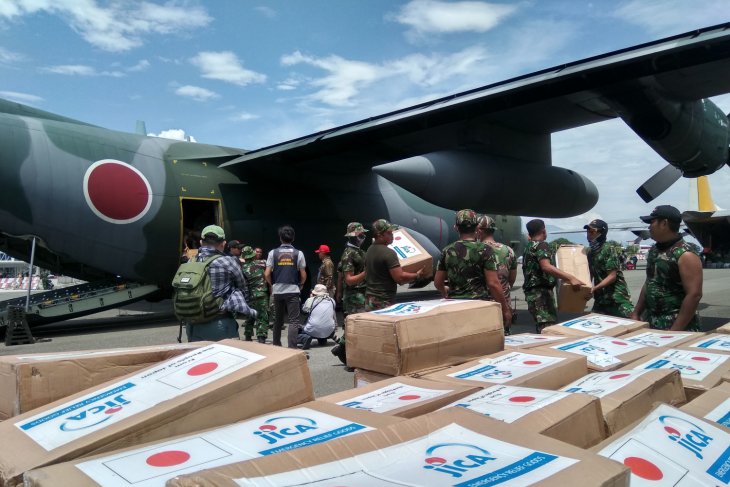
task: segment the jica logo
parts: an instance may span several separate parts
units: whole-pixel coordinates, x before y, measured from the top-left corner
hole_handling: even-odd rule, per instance
[[[277,417],[266,420],[264,424],[259,427],[253,434],[265,440],[270,445],[278,442],[283,439],[287,439],[297,435],[305,433],[309,431],[318,429],[317,423],[311,419],[303,417]]]
[[[702,372],[695,368],[690,365],[676,364],[672,364],[670,368],[679,370],[681,375],[686,376],[698,375]]]
[[[599,323],[592,321],[587,321],[583,322],[580,326],[583,328],[588,329],[601,329],[603,326]]]
[[[695,424],[682,418],[671,416],[660,416],[658,419],[663,426],[664,431],[668,434],[668,438],[694,454],[699,459],[703,459],[702,451],[709,445],[713,438],[707,435],[702,428]]]
[[[114,414],[122,410],[124,406],[130,404],[130,401],[126,400],[121,394],[100,404],[96,404],[80,412],[70,416],[66,417],[64,422],[60,426],[60,431],[75,431],[85,429],[102,423],[111,419]]]
[[[463,477],[464,473],[482,466],[489,461],[497,459],[492,456],[489,451],[474,445],[469,444],[449,443],[444,443],[429,447],[426,451],[427,457],[424,461],[424,469],[430,470],[447,474],[455,478]]]
[[[482,378],[487,379],[508,379],[512,377],[512,372],[508,370],[501,370],[497,368],[492,369],[494,370],[490,370],[482,374]]]

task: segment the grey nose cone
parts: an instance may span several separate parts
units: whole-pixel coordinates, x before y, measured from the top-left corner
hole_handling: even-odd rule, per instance
[[[377,174],[413,193],[418,195],[427,193],[431,187],[432,181],[436,174],[436,170],[433,164],[428,158],[420,155],[372,167],[372,170]]]

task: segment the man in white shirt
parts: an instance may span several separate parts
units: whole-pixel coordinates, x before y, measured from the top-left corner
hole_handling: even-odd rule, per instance
[[[312,339],[316,339],[326,342],[327,338],[333,337],[337,322],[335,310],[335,302],[329,294],[326,286],[322,284],[317,284],[312,291],[310,296],[306,301],[302,309],[303,313],[308,314],[307,320],[304,325],[300,330],[297,341],[302,345],[302,349],[306,350],[310,348]]]

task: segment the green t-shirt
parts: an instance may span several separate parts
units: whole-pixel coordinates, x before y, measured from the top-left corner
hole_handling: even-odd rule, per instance
[[[386,301],[392,301],[395,297],[397,289],[397,284],[391,276],[389,270],[396,267],[401,267],[397,255],[394,250],[383,244],[378,244],[374,243],[368,249],[365,255],[366,287],[366,294],[371,295]]]

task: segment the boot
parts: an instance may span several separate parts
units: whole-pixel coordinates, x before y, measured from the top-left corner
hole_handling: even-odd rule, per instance
[[[266,342],[266,337],[264,336],[258,336],[257,339],[258,343],[265,344]]]
[[[250,335],[245,335],[245,341],[250,342],[252,341],[252,336]]]

